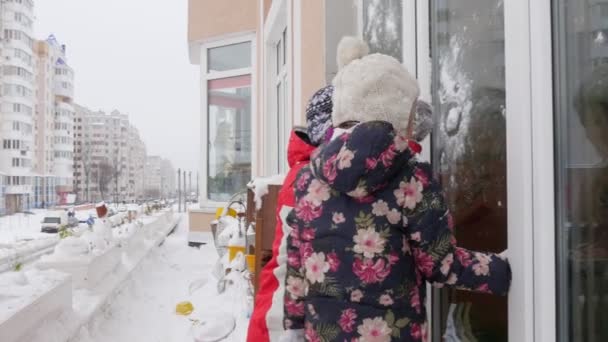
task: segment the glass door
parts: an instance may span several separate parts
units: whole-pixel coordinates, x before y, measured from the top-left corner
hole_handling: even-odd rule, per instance
[[[554,72],[556,79],[555,86],[556,156],[557,200],[556,209],[557,226],[558,286],[557,290],[559,341],[599,342],[608,340],[608,0],[553,0]]]
[[[507,136],[505,94],[505,30],[502,0],[463,0],[459,1],[431,0],[429,14],[431,31],[430,47],[432,71],[431,93],[435,111],[435,126],[432,145],[432,159],[436,175],[444,187],[448,204],[455,220],[455,234],[460,246],[479,251],[502,252],[507,246]],[[432,336],[434,341],[481,342],[493,342],[508,341],[508,311],[507,298],[455,290],[436,290],[433,299]]]

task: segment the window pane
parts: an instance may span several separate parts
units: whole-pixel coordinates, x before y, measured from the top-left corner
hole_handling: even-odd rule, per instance
[[[276,53],[275,57],[276,61],[276,73],[277,75],[281,73],[280,72],[282,64],[282,53],[283,49],[282,48],[282,43],[280,39],[276,46]]]
[[[251,43],[249,42],[240,43],[231,45],[208,49],[208,72],[216,71],[224,71],[236,69],[246,68],[251,66]]]
[[[251,75],[208,81],[208,177],[207,182],[208,200],[222,202],[229,200],[232,195],[245,189],[251,177]]]
[[[369,44],[370,52],[374,53],[376,52],[386,54],[394,57],[402,62],[402,0],[362,0],[363,6],[362,12],[363,16],[363,38]]]
[[[604,11],[608,1],[586,0],[553,0],[554,13],[555,103],[557,170],[557,193],[558,283],[558,335],[561,341],[608,341],[608,133],[608,66],[605,62],[608,58],[608,25]]]
[[[286,64],[287,56],[287,33],[286,28],[283,32],[282,37],[283,37],[282,42],[283,40],[283,47],[282,58],[283,56],[282,64],[284,65]]]
[[[433,79],[433,100],[436,111],[433,147],[433,164],[438,177],[444,186],[449,207],[453,214],[455,223],[455,234],[460,246],[474,250],[500,252],[506,248],[507,237],[506,142],[504,61],[504,25],[502,0],[479,1],[475,0],[448,1],[444,0],[433,0],[431,4]],[[507,298],[455,290],[446,290],[435,296],[435,301],[433,337],[438,342],[443,335],[449,341],[507,341]]]
[[[281,166],[286,158],[285,147],[283,144],[285,142],[281,139],[284,135],[283,129],[285,117],[284,107],[284,103],[285,99],[283,95],[284,94],[283,87],[283,83],[281,80],[276,87],[277,109],[277,119],[276,123],[277,135],[277,151],[278,155],[277,162],[277,171],[281,173]]]

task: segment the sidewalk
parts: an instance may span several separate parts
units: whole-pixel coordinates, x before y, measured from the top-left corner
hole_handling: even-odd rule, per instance
[[[224,341],[244,341],[248,322],[244,309],[244,303],[229,289],[222,295],[217,295],[215,279],[209,274],[217,258],[216,252],[211,241],[211,235],[207,236],[209,243],[199,249],[188,247],[188,220],[183,217],[175,233],[167,238],[162,246],[153,251],[142,263],[126,285],[108,307],[104,308],[88,329],[82,329],[75,341],[85,342],[170,341],[194,341],[191,335],[192,323],[189,318],[196,319],[203,316],[224,312],[235,315],[237,320],[237,327],[233,334]],[[191,301],[195,311],[188,317],[175,315],[175,305],[183,301]],[[193,281],[205,279],[207,283],[190,295],[189,288]]]

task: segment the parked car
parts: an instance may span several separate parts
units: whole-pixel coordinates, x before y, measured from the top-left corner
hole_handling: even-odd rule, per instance
[[[69,226],[68,215],[67,211],[51,211],[46,214],[41,223],[41,232],[48,233],[57,233],[61,227],[65,226]]]

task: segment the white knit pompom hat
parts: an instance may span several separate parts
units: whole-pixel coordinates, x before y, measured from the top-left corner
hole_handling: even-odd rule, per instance
[[[402,132],[406,130],[410,115],[413,111],[419,92],[418,82],[397,59],[383,54],[377,54],[367,55],[369,49],[363,41],[353,37],[343,37],[338,46],[337,59],[340,70],[333,80],[334,91],[332,120],[335,126],[350,121],[357,121],[362,122],[379,120],[390,122],[397,131]]]

